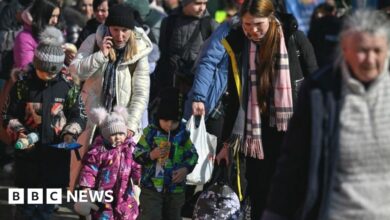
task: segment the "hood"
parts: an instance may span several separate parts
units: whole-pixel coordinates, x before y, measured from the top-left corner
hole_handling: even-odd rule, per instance
[[[136,62],[140,59],[146,56],[152,51],[153,47],[152,43],[148,37],[142,27],[136,27],[131,31],[135,32],[137,44],[138,53],[131,59],[121,63],[120,65],[127,65],[132,64]],[[108,27],[103,24],[101,26],[100,24],[96,32],[96,41],[99,46],[102,44],[102,40],[104,36],[107,31]]]

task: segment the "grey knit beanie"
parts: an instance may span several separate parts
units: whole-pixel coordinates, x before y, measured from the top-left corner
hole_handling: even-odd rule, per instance
[[[128,129],[126,125],[127,118],[128,116],[127,109],[123,107],[119,106],[115,106],[113,111],[109,115],[105,109],[101,107],[92,109],[91,112],[90,118],[92,122],[98,125],[100,130],[103,137],[107,140],[111,137],[110,136],[118,133],[122,133],[127,134]]]
[[[62,44],[64,43],[64,39],[61,31],[54,27],[49,26],[45,28],[45,30],[40,34],[38,47],[36,49],[34,55],[33,63],[35,68],[42,71],[47,72],[45,73],[55,74],[59,73],[64,63],[65,55],[62,48]]]

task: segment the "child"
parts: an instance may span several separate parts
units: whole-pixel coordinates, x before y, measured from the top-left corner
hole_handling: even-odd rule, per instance
[[[104,203],[99,209],[96,205],[89,203],[75,203],[75,211],[82,215],[89,215],[92,208],[92,219],[98,219],[133,220],[137,218],[138,214],[138,206],[134,194],[131,178],[134,183],[139,183],[141,167],[133,161],[132,156],[135,144],[132,138],[127,138],[127,128],[126,123],[128,115],[126,108],[118,106],[116,106],[113,112],[108,114],[104,108],[96,108],[91,110],[90,120],[99,126],[101,134],[95,138],[94,142],[83,159],[83,166],[80,175],[79,186],[85,189],[103,191],[113,190],[114,201],[110,203]]]
[[[178,89],[173,88],[169,88],[161,92],[160,101],[156,116],[157,120],[155,124],[151,124],[146,128],[138,144],[134,153],[134,159],[142,165],[141,191],[140,202],[141,206],[140,211],[140,220],[170,220],[181,220],[181,209],[185,201],[185,183],[186,177],[193,169],[197,162],[198,156],[195,149],[185,128],[185,124],[181,122],[183,111],[183,95],[179,93]]]
[[[86,115],[78,87],[61,73],[65,58],[62,47],[63,39],[62,33],[54,27],[48,27],[40,34],[40,41],[34,53],[33,66],[27,72],[14,72],[15,77],[19,79],[15,84],[10,93],[7,109],[3,116],[6,129],[13,141],[27,140],[27,136],[35,136],[30,141],[15,145],[15,186],[25,188],[67,188],[69,180],[70,151],[53,147],[53,145],[64,142],[70,142],[78,136],[84,128],[86,123]],[[44,199],[44,205],[17,205],[17,219],[49,219],[55,205],[47,204]],[[32,140],[37,143],[32,144]]]

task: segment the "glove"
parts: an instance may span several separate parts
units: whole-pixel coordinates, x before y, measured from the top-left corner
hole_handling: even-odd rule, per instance
[[[95,204],[91,202],[76,202],[74,205],[74,209],[76,213],[82,216],[86,216],[90,215],[91,211],[91,210],[98,211],[99,209],[99,207]]]
[[[134,197],[138,205],[140,205],[139,196],[140,198],[141,188],[139,186],[135,185],[133,185]]]

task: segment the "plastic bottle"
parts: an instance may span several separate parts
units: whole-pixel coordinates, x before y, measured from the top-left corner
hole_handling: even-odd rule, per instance
[[[15,144],[15,148],[17,149],[21,149],[22,150],[30,147],[37,142],[38,142],[39,138],[37,134],[38,133],[32,132],[28,134],[26,138],[19,138]]]

